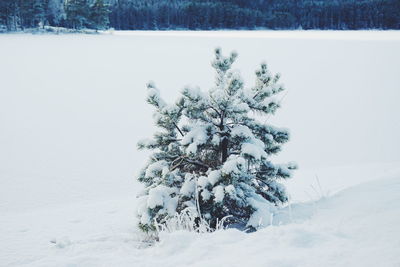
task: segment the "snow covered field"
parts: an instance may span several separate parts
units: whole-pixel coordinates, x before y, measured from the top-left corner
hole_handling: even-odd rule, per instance
[[[400,266],[400,125],[398,100],[400,96],[400,32],[226,32],[116,32],[112,35],[0,35],[0,266],[274,266]],[[276,125],[291,128],[292,138],[275,161],[297,161],[301,168],[287,184],[292,203],[275,216],[272,226],[251,235],[232,230],[205,235],[178,232],[161,236],[161,242],[151,248],[139,249],[138,236],[135,230],[135,193],[141,188],[133,179],[146,160],[147,153],[136,151],[136,141],[153,134],[152,110],[145,102],[145,84],[153,79],[165,98],[172,101],[183,86],[189,84],[207,88],[213,83],[213,75],[210,62],[215,46],[220,46],[226,52],[235,49],[239,54],[237,66],[248,85],[252,83],[254,69],[264,59],[274,72],[280,72],[288,92],[276,116],[268,119]]]

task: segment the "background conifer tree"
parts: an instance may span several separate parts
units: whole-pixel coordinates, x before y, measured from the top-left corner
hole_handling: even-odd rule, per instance
[[[32,25],[34,27],[43,27],[45,22],[45,8],[44,4],[45,4],[43,0],[35,0],[33,1],[32,10],[33,8]]]
[[[64,6],[62,3],[65,1],[61,0],[49,0],[47,4],[46,15],[48,22],[51,25],[60,25],[65,19],[65,15]]]
[[[74,29],[80,29],[85,27],[88,25],[89,9],[89,5],[87,0],[68,0],[65,4],[66,21],[67,21],[68,26]]]
[[[282,144],[289,140],[289,131],[260,122],[259,118],[273,114],[280,105],[276,96],[285,89],[279,82],[279,75],[272,75],[268,69],[266,64],[262,64],[256,72],[256,81],[254,87],[246,88],[239,74],[230,69],[238,54],[233,53],[228,57],[223,56],[220,49],[216,49],[212,65],[216,73],[215,86],[206,93],[197,88],[184,88],[180,98],[173,104],[168,104],[163,101],[157,89],[152,83],[148,84],[148,93],[147,102],[155,107],[155,123],[162,130],[155,133],[152,139],[139,142],[138,147],[154,150],[149,162],[137,179],[145,185],[138,210],[140,228],[145,231],[154,230],[154,222],[162,224],[177,212],[179,213],[186,209],[192,209],[196,217],[209,221],[211,227],[215,227],[218,220],[230,215],[226,224],[243,229],[256,229],[261,225],[268,225],[273,207],[288,200],[285,190],[278,180],[291,177],[291,170],[296,168],[294,164],[273,164],[269,159],[271,155],[279,152]]]
[[[108,5],[105,4],[103,0],[96,0],[92,6],[91,5],[89,19],[90,20],[91,28],[97,29],[98,30],[107,28],[109,24],[109,10]]]

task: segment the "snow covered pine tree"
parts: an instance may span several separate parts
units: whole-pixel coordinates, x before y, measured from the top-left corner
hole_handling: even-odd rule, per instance
[[[215,86],[207,93],[195,88],[184,88],[181,95],[175,104],[168,105],[161,98],[159,92],[153,84],[149,82],[147,102],[156,108],[154,116],[156,124],[162,131],[155,133],[153,139],[139,142],[138,149],[150,149],[155,151],[146,167],[140,173],[138,180],[145,184],[145,189],[139,197],[138,215],[140,228],[145,232],[155,230],[155,225],[161,225],[177,214],[191,208],[198,220],[206,220],[213,229],[223,217],[229,216],[224,225],[241,229],[253,230],[269,224],[275,206],[288,200],[285,189],[277,180],[284,178],[290,178],[292,170],[297,166],[293,163],[276,165],[270,162],[269,156],[280,151],[280,146],[289,140],[288,130],[274,127],[261,122],[256,118],[262,115],[273,114],[279,106],[279,101],[274,97],[285,89],[278,83],[280,75],[272,75],[264,63],[256,72],[256,82],[254,87],[246,89],[238,73],[230,69],[237,56],[236,52],[225,58],[217,48],[212,65],[216,72]]]

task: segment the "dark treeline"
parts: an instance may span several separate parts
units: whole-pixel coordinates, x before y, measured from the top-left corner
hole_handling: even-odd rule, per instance
[[[400,0],[274,0],[260,0],[256,1],[240,0],[219,1],[201,0],[194,1],[172,0],[151,1],[139,0],[119,0],[111,6],[110,20],[112,27],[123,30],[132,29],[166,29],[170,28],[197,29],[215,29],[221,28],[244,29],[264,28],[277,29],[368,29],[372,28],[387,29],[400,29]]]
[[[137,30],[192,29],[206,30],[213,29],[251,29],[258,28],[281,29],[337,29],[341,30],[350,29],[400,29],[400,0],[252,0],[220,0],[216,1],[206,0],[66,0],[0,0],[0,26],[9,30],[15,30],[46,25],[79,29],[80,28],[93,28],[100,29],[110,27],[120,30]]]
[[[103,0],[95,0],[91,1],[85,0],[6,0],[0,0],[0,28],[10,31],[22,30],[26,28],[40,28],[46,26],[56,26],[77,29],[87,28],[98,29],[104,29],[109,27],[109,5]]]

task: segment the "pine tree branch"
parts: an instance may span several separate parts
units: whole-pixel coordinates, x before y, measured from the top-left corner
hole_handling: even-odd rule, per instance
[[[211,167],[201,162],[192,160],[185,158],[184,157],[184,161],[185,161],[192,164],[203,167],[208,169]]]
[[[174,164],[171,168],[171,171],[175,170],[176,168],[180,166],[184,159],[180,157],[179,157],[173,161],[172,164]],[[173,163],[178,160],[181,159],[179,162],[180,163],[175,164]]]
[[[260,91],[259,91],[253,96],[253,100],[254,99],[259,95]]]
[[[285,93],[279,101],[278,103],[279,107],[287,95],[288,93],[288,91],[285,92]],[[269,113],[265,119],[264,123],[266,124],[271,115],[271,113]]]
[[[259,183],[260,182],[266,186],[269,187],[269,184],[262,180],[256,177],[255,176],[255,181],[256,179]]]
[[[212,168],[206,164],[203,163],[198,161],[188,159],[188,158],[184,156],[180,156],[182,157],[179,157],[172,162],[172,164],[177,161],[180,160],[179,162],[175,164],[171,167],[171,171],[175,170],[177,168],[184,162],[199,166],[207,169]]]
[[[211,106],[209,106],[209,108],[215,111],[218,115],[219,116],[221,116],[221,113],[215,108]]]
[[[174,125],[181,135],[183,138],[184,135],[180,128],[179,128],[175,122],[173,122]]]

